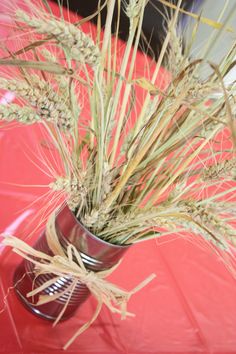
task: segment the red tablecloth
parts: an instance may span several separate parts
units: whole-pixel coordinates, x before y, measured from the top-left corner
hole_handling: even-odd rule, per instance
[[[68,353],[190,353],[236,353],[236,283],[219,258],[208,250],[197,246],[186,240],[172,237],[161,240],[155,240],[135,245],[127,252],[121,265],[112,275],[110,279],[126,289],[131,289],[150,274],[155,272],[157,276],[147,287],[132,297],[129,303],[129,311],[135,313],[136,317],[121,321],[118,316],[112,314],[104,307],[96,322],[84,333],[80,336],[68,350]],[[31,160],[38,151],[38,143],[42,137],[36,127],[17,127],[13,129],[0,129],[0,200],[1,204],[0,225],[0,232],[13,233],[23,239],[33,230],[38,221],[34,219],[34,215],[44,203],[43,195],[48,189],[37,187],[23,187],[5,183],[15,183],[25,185],[50,183],[50,179],[42,171],[32,164]],[[96,306],[96,301],[91,296],[78,311],[75,317],[52,328],[51,323],[38,318],[26,311],[17,299],[11,287],[13,272],[20,259],[7,249],[0,248],[0,310],[4,309],[0,314],[0,353],[14,354],[62,353],[61,347],[67,341],[77,328],[91,318]],[[142,72],[145,62],[144,57],[140,54],[137,61],[136,70]],[[40,229],[34,233],[34,239],[39,235]]]

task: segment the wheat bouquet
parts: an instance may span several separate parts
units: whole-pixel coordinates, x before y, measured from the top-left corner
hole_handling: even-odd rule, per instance
[[[45,133],[52,150],[60,160],[60,173],[47,165],[52,180],[47,187],[52,199],[61,203],[66,203],[83,226],[99,238],[111,244],[126,245],[172,234],[203,244],[224,257],[226,265],[231,267],[230,250],[236,239],[236,230],[233,223],[235,216],[236,164],[235,145],[236,141],[235,112],[235,82],[226,85],[225,78],[235,65],[236,47],[235,43],[219,64],[209,61],[208,56],[210,49],[223,32],[233,30],[226,24],[212,21],[192,13],[187,14],[194,20],[188,42],[184,44],[178,29],[178,18],[184,11],[181,7],[181,1],[175,6],[171,2],[159,0],[172,10],[166,14],[166,34],[157,63],[149,59],[144,60],[146,76],[137,75],[136,61],[142,30],[142,22],[147,0],[114,1],[109,0],[97,9],[98,20],[96,34],[83,33],[82,24],[86,19],[75,22],[54,16],[48,4],[44,0],[40,6],[24,1],[24,7],[9,10],[13,19],[13,28],[21,44],[14,52],[4,45],[0,62],[3,68],[0,83],[1,90],[14,92],[17,98],[16,102],[0,106],[0,117],[3,124],[38,124]],[[212,34],[196,58],[190,55],[198,27],[202,21],[212,27]],[[122,7],[129,20],[129,34],[126,42],[122,46],[122,56],[118,40],[119,16]],[[100,29],[100,10],[107,6],[107,16],[104,31]],[[114,5],[118,6],[117,29],[112,33]],[[162,65],[169,71],[164,84],[159,83]],[[200,74],[203,66],[209,66],[209,75],[203,79]]]

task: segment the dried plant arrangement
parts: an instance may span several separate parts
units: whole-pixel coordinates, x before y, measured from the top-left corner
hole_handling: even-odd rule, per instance
[[[170,4],[175,10],[166,30],[166,37],[154,72],[146,77],[135,77],[135,61],[141,34],[142,22],[146,1],[136,0],[118,4],[124,7],[130,22],[129,36],[126,44],[122,61],[118,63],[117,33],[111,33],[111,23],[115,1],[107,2],[108,13],[103,38],[99,29],[95,40],[79,28],[82,21],[74,24],[54,16],[44,4],[41,8],[28,3],[28,12],[19,8],[13,12],[15,31],[28,43],[14,53],[5,48],[5,55],[0,62],[1,66],[14,67],[14,77],[3,73],[0,80],[1,89],[13,92],[18,99],[17,103],[0,106],[1,120],[9,122],[16,121],[22,124],[42,124],[60,157],[63,167],[62,175],[53,175],[49,186],[54,194],[64,196],[70,208],[85,227],[102,239],[115,244],[128,244],[162,236],[167,232],[181,233],[184,229],[203,237],[221,249],[228,249],[228,241],[234,243],[235,231],[230,222],[234,214],[233,201],[235,170],[234,143],[225,151],[220,150],[222,137],[225,132],[235,141],[234,102],[235,91],[234,82],[226,87],[223,79],[234,66],[235,43],[219,65],[209,62],[206,57],[190,58],[189,47],[184,49],[182,37],[177,30],[177,19],[181,11],[181,0],[177,7]],[[165,88],[159,90],[156,80],[163,61],[171,76]],[[212,69],[212,73],[203,81],[198,73],[203,63]],[[136,102],[135,89],[143,89],[143,102]],[[213,187],[221,191],[207,197],[205,191]],[[86,105],[87,117],[83,115],[83,101]],[[211,39],[212,45],[222,28]],[[199,22],[200,17],[195,25],[192,41]],[[218,23],[212,23],[214,30]],[[219,189],[225,184],[224,190]],[[231,180],[232,186],[228,187]]]
[[[74,22],[53,14],[49,5],[44,0],[40,6],[25,1],[23,7],[10,11],[13,19],[13,27],[20,44],[14,52],[7,47],[7,43],[2,48],[0,88],[14,93],[18,99],[13,103],[0,106],[0,117],[3,124],[38,124],[45,133],[56,159],[60,158],[60,173],[47,165],[52,180],[49,185],[51,198],[63,206],[65,202],[83,226],[99,238],[114,245],[127,245],[173,234],[211,248],[223,257],[228,266],[232,265],[230,258],[232,245],[236,245],[235,213],[236,169],[235,82],[226,85],[225,78],[235,65],[236,47],[235,42],[218,65],[208,59],[209,50],[225,31],[232,31],[227,22],[223,24],[189,13],[194,19],[190,39],[184,46],[182,36],[178,29],[178,17],[183,12],[180,0],[176,6],[167,1],[161,1],[173,10],[166,23],[166,34],[158,61],[154,63],[149,57],[144,62],[146,75],[139,76],[136,72],[136,61],[142,30],[142,23],[147,0],[133,0],[123,1],[107,0],[103,6],[107,6],[107,17],[104,32],[100,27],[98,7],[98,23],[96,34],[83,33],[82,27],[84,20]],[[119,15],[117,21],[117,31],[112,34],[111,27],[114,8],[117,3],[119,9],[123,7],[130,23],[128,41],[122,44],[122,56],[118,40]],[[212,34],[196,58],[190,54],[198,27],[201,21],[212,27]],[[202,79],[200,72],[203,66],[208,66],[210,71],[208,77]],[[166,69],[165,83],[160,83],[160,70],[163,65]]]

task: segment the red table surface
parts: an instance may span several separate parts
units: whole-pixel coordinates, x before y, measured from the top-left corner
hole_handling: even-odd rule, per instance
[[[119,316],[112,314],[104,307],[95,323],[75,341],[67,351],[69,353],[180,353],[236,353],[236,281],[225,267],[221,259],[208,249],[179,238],[170,237],[162,240],[154,240],[132,246],[125,256],[119,268],[110,276],[110,280],[127,289],[131,289],[152,273],[156,273],[157,277],[145,288],[130,299],[128,310],[137,316],[121,321]],[[33,158],[41,137],[38,127],[16,127],[12,129],[0,129],[0,198],[1,206],[0,233],[11,233],[23,239],[33,230],[38,221],[33,215],[46,203],[42,197],[47,190],[38,187],[22,187],[7,183],[16,183],[24,185],[46,184],[51,181],[41,170],[33,166],[28,155]],[[27,311],[17,299],[12,288],[12,277],[20,258],[7,249],[0,248],[0,310],[4,310],[0,314],[0,353],[18,354],[57,353],[64,353],[61,348],[78,327],[90,319],[96,307],[96,300],[91,296],[77,312],[75,317],[52,328],[51,323],[36,317]],[[136,65],[136,70],[142,72],[145,65],[145,60],[140,53]],[[40,230],[33,234],[32,240],[38,237]]]

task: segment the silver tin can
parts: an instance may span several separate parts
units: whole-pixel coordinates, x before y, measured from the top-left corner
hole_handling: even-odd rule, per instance
[[[58,316],[64,307],[70,296],[66,309],[62,316],[61,321],[71,317],[82,303],[88,298],[90,291],[85,285],[78,281],[72,296],[69,291],[61,296],[57,299],[46,304],[37,306],[38,295],[54,295],[67,289],[70,285],[72,281],[69,277],[62,277],[39,294],[33,297],[27,297],[27,293],[51,279],[56,277],[52,274],[45,274],[35,277],[33,262],[23,260],[16,270],[14,276],[14,284],[16,293],[28,310],[45,319],[54,321]],[[97,237],[87,230],[76,218],[66,204],[58,213],[56,217],[56,231],[60,242],[63,248],[66,249],[68,242],[74,245],[79,252],[86,268],[90,270],[97,271],[108,269],[113,266],[118,262],[129,247],[111,244]],[[51,252],[47,244],[45,231],[40,237],[34,246],[35,249],[51,255]]]

